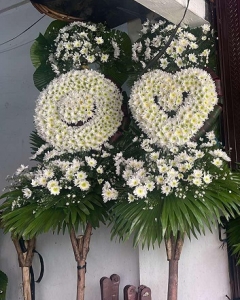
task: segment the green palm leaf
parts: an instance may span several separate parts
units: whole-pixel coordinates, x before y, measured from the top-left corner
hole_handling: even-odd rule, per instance
[[[58,202],[56,205],[56,200],[54,199],[46,204],[40,205],[38,203],[34,202],[21,207],[17,207],[12,211],[12,203],[17,198],[13,196],[5,201],[1,206],[3,210],[1,218],[5,233],[6,232],[10,232],[16,236],[23,236],[26,238],[31,238],[42,233],[48,232],[50,230],[59,232],[62,230],[64,231],[66,227],[70,228],[73,226],[76,228],[89,222],[92,224],[93,228],[98,227],[100,222],[105,222],[107,215],[107,211],[106,207],[102,202],[101,197],[93,193],[89,193],[85,198],[80,200],[80,203],[76,204],[71,204],[67,208],[64,201],[66,201],[64,197],[58,198]]]
[[[49,64],[41,64],[36,70],[34,73],[33,77],[34,83],[37,89],[40,91],[47,87],[47,86],[55,77],[56,76],[51,67]]]
[[[149,209],[149,205],[144,201],[138,201],[130,203],[123,201],[114,205],[111,212],[113,220],[112,238],[117,235],[122,239],[126,241],[133,233],[134,237],[134,245],[140,244],[148,246],[157,242],[159,246],[164,237],[168,238],[172,233],[176,236],[178,232],[185,234],[190,238],[191,234],[197,237],[197,232],[204,235],[206,226],[210,230],[220,222],[220,215],[228,219],[238,210],[240,202],[240,195],[237,189],[239,181],[239,174],[235,173],[231,180],[220,180],[211,183],[206,191],[204,198],[196,199],[193,193],[189,192],[184,200],[170,195],[162,199],[158,194],[152,194],[154,201],[153,209]],[[235,232],[235,238],[238,237],[238,243],[235,243],[235,252],[240,250],[240,236],[238,230],[238,236]],[[238,226],[240,224],[238,219]]]

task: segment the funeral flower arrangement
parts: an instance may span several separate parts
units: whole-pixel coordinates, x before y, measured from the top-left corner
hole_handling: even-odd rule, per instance
[[[82,152],[77,152],[72,155],[63,154],[55,150],[50,150],[49,145],[45,144],[36,155],[38,156],[43,155],[43,161],[32,168],[23,165],[18,169],[14,175],[8,178],[11,184],[9,188],[15,193],[8,192],[8,195],[11,202],[11,211],[18,210],[24,212],[24,208],[28,207],[28,215],[27,220],[33,216],[37,216],[47,210],[52,211],[51,215],[46,215],[48,223],[50,221],[51,227],[55,228],[65,225],[69,222],[74,224],[84,223],[91,218],[90,212],[97,207],[99,214],[101,211],[101,183],[107,179],[110,175],[111,166],[107,158],[109,157],[108,149],[109,145],[106,143],[101,152],[97,151],[91,154]],[[18,228],[18,233],[34,235],[34,228],[28,228],[27,224]],[[43,222],[41,230],[46,232],[47,224]],[[91,219],[92,225],[96,224],[94,219]],[[57,219],[55,214],[59,214]],[[117,198],[117,191],[115,196]],[[67,215],[68,221],[66,220]]]
[[[31,51],[33,63],[37,69],[34,75],[35,84],[42,91],[37,101],[34,119],[37,133],[32,136],[34,151],[33,159],[38,160],[38,165],[29,170],[24,168],[19,170],[10,180],[12,184],[9,191],[2,196],[8,198],[2,206],[4,210],[3,219],[6,229],[18,234],[31,236],[49,230],[87,222],[97,225],[110,212],[114,221],[113,232],[124,238],[135,232],[135,242],[160,243],[166,232],[175,234],[180,230],[189,234],[204,231],[204,223],[209,227],[216,218],[219,222],[221,213],[228,217],[236,210],[239,199],[238,187],[239,181],[238,174],[232,174],[228,167],[229,157],[221,148],[213,132],[208,128],[201,137],[197,138],[211,112],[215,110],[218,100],[214,83],[209,74],[202,69],[208,66],[213,51],[210,26],[204,25],[196,30],[185,26],[179,27],[170,45],[166,47],[168,41],[176,27],[162,20],[157,22],[144,22],[140,38],[132,45],[127,35],[114,30],[109,30],[101,24],[88,24],[77,22],[68,25],[55,21],[35,42]],[[132,123],[128,131],[121,125],[125,115],[122,110],[123,101],[127,102],[132,116]],[[136,79],[129,97],[121,93],[119,88],[126,80],[131,84],[131,79]],[[150,71],[148,65],[160,51],[164,52]],[[122,137],[115,143],[111,143],[118,138],[113,138],[116,132]],[[97,71],[92,70],[93,62],[98,65]]]
[[[234,214],[234,210],[238,212],[239,198],[239,174],[231,172],[228,166],[230,158],[222,148],[213,131],[204,131],[201,137],[197,138],[198,131],[204,128],[206,121],[218,102],[214,82],[206,71],[196,68],[188,68],[172,74],[157,70],[147,72],[140,79],[135,82],[130,95],[129,106],[135,121],[126,138],[120,144],[121,151],[117,152],[114,157],[116,171],[116,175],[103,185],[103,198],[105,202],[115,199],[106,194],[106,190],[113,189],[118,191],[118,202],[113,209],[115,218],[113,224],[113,234],[117,234],[124,239],[134,233],[135,243],[152,244],[156,241],[160,244],[163,237],[176,236],[178,232],[196,235],[195,231],[204,232],[204,225],[210,228],[216,217],[219,222],[221,213],[227,217]]]
[[[86,261],[92,229],[98,227],[100,222],[112,221],[112,236],[118,235],[123,241],[134,234],[134,244],[153,245],[165,239],[168,253],[176,253],[168,246],[178,245],[180,250],[183,243],[182,239],[185,234],[189,236],[204,233],[206,226],[211,230],[212,225],[220,221],[222,215],[228,218],[239,211],[239,190],[240,178],[238,173],[231,172],[228,165],[230,158],[223,150],[211,126],[215,122],[213,116],[219,111],[217,94],[214,82],[206,70],[212,61],[213,47],[212,33],[208,24],[194,30],[186,26],[177,27],[161,19],[156,22],[145,22],[138,40],[132,44],[127,34],[116,30],[110,30],[101,24],[52,22],[44,34],[40,34],[31,48],[31,58],[36,70],[33,77],[35,85],[41,92],[37,100],[34,120],[36,131],[31,136],[33,154],[31,158],[37,163],[29,169],[23,165],[8,179],[10,185],[1,197],[6,199],[0,207],[3,211],[1,218],[5,231],[16,237],[33,238],[42,232],[68,230],[78,267],[78,299],[84,299]],[[131,88],[130,95],[120,89],[126,81]],[[81,239],[75,235],[80,225],[85,230]]]
[[[96,71],[87,69],[70,71],[53,80],[45,90],[41,92],[37,100],[34,119],[37,132],[32,135],[34,152],[31,159],[38,161],[37,165],[30,169],[22,165],[10,179],[10,191],[3,195],[9,199],[2,205],[6,209],[4,219],[11,218],[11,230],[17,234],[33,236],[37,233],[65,226],[90,222],[94,226],[98,225],[99,220],[103,221],[106,214],[101,197],[101,184],[108,178],[112,176],[112,163],[110,159],[110,152],[113,146],[108,143],[121,126],[121,122],[123,118],[122,105],[122,96],[115,84]],[[16,214],[27,215],[16,224],[12,217],[12,210]],[[37,225],[38,230],[33,225],[40,214],[43,221]],[[119,195],[115,192],[115,199]],[[90,214],[94,210],[94,217]]]

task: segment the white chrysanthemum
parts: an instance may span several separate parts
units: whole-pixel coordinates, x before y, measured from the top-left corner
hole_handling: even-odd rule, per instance
[[[132,177],[127,181],[127,185],[130,187],[134,187],[140,184],[140,179],[137,177]]]
[[[103,38],[101,37],[95,37],[95,40],[98,45],[105,43],[104,42]]]
[[[47,170],[46,168],[43,172],[44,177],[47,178],[52,178],[54,175],[54,173],[52,169],[47,168]]]
[[[155,185],[153,181],[147,181],[145,184],[146,187],[148,191],[153,191],[155,187]]]
[[[221,167],[223,163],[223,162],[220,158],[216,158],[212,161],[212,165],[213,164],[218,167]]]
[[[41,177],[37,177],[36,180],[37,180],[39,185],[44,186],[48,185],[47,184],[47,178],[43,176],[39,176]]]
[[[74,70],[67,73],[53,80],[45,90],[39,95],[35,112],[35,123],[38,134],[52,146],[59,151],[67,151],[71,153],[84,150],[99,149],[117,130],[121,123],[123,115],[121,109],[122,101],[122,97],[118,89],[115,84],[97,72],[92,70],[86,70],[78,71]]]
[[[96,167],[97,163],[97,162],[94,158],[86,156],[85,159],[89,167],[90,166],[92,168]]]
[[[28,166],[24,166],[23,164],[16,170],[15,175],[19,175],[25,170],[29,167]]]
[[[128,201],[129,203],[134,201],[135,199],[135,198],[132,194],[128,193]]]
[[[80,180],[77,186],[83,191],[85,191],[89,190],[90,186],[90,183],[86,180],[82,180],[81,182]]]
[[[146,198],[147,194],[147,187],[142,185],[140,185],[136,187],[133,192],[135,196],[136,196],[141,199],[144,198]]]
[[[102,174],[103,174],[104,171],[102,166],[100,166],[96,169],[97,173]]]
[[[210,184],[212,181],[212,176],[209,174],[204,174],[203,179],[203,180],[206,184]]]
[[[77,179],[82,180],[86,179],[87,177],[87,176],[86,172],[82,171],[80,171],[76,173],[75,176]]]
[[[217,102],[217,96],[214,83],[209,74],[205,71],[195,68],[190,68],[178,72],[174,75],[158,70],[151,71],[143,75],[135,84],[132,90],[129,103],[133,116],[143,131],[147,134],[149,138],[155,140],[158,145],[170,149],[175,146],[182,146],[189,142],[190,140],[202,126]],[[187,95],[183,102],[183,93]],[[171,115],[175,110],[175,116]]]
[[[60,187],[58,186],[54,186],[50,188],[49,189],[50,193],[53,195],[59,195],[60,193]]]
[[[166,195],[169,195],[171,191],[171,187],[167,185],[163,185],[161,188],[162,193]]]
[[[22,188],[23,196],[28,199],[31,197],[32,193],[32,191],[28,188],[24,188],[23,190]]]
[[[202,182],[201,178],[193,178],[192,183],[193,181],[193,184],[197,186],[201,186],[202,184]]]
[[[59,182],[56,180],[51,180],[47,183],[47,187],[49,190],[54,187],[58,187],[59,186]]]
[[[105,182],[103,186],[102,191],[103,201],[106,202],[112,200],[116,200],[118,196],[118,191],[111,187],[111,186],[109,182]]]
[[[212,151],[209,151],[209,152],[212,156],[217,157],[224,159],[224,160],[229,162],[231,161],[230,157],[225,153],[227,152],[225,152],[220,149],[216,149]]]
[[[160,184],[161,186],[164,182],[164,177],[161,175],[159,175],[155,177],[155,180],[158,185]]]

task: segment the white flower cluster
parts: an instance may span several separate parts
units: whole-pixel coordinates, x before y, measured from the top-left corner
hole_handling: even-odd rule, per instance
[[[163,197],[173,194],[177,197],[184,199],[188,191],[192,190],[196,198],[204,197],[205,190],[212,181],[221,178],[223,179],[230,175],[222,169],[224,162],[229,162],[230,160],[226,153],[219,149],[216,149],[216,139],[214,133],[211,132],[206,135],[207,144],[202,142],[199,146],[196,142],[190,142],[184,147],[174,147],[166,151],[155,146],[153,140],[140,138],[136,142],[143,146],[143,150],[148,149],[145,153],[145,160],[138,160],[134,158],[124,158],[124,153],[118,153],[115,157],[115,161],[116,173],[121,176],[124,182],[122,186],[124,191],[124,197],[127,197],[129,202],[142,199],[147,200],[149,193],[155,190]],[[109,187],[107,197],[105,195],[105,201],[115,199],[114,195],[110,194]],[[139,147],[134,142],[132,147]],[[114,188],[114,183],[111,184]]]
[[[194,68],[190,68],[178,72],[173,75],[159,70],[155,70],[144,74],[135,84],[132,90],[129,102],[130,107],[134,118],[137,122],[139,126],[159,147],[170,148],[174,146],[182,146],[188,142],[197,132],[203,125],[209,114],[217,103],[217,95],[215,89],[215,85],[209,74],[201,69]]]
[[[71,191],[74,188],[78,188],[82,191],[88,191],[91,186],[90,182],[88,180],[88,176],[86,172],[85,173],[86,166],[92,165],[92,160],[96,166],[97,162],[94,158],[89,158],[89,160],[85,162],[84,160],[75,159],[71,162],[67,160],[61,160],[59,159],[51,161],[47,164],[40,165],[37,171],[31,173],[31,187],[39,187],[45,189],[49,191],[51,195],[59,195],[62,189]],[[73,195],[69,192],[69,197]]]
[[[99,149],[117,130],[121,123],[123,115],[121,110],[122,100],[122,96],[115,84],[97,72],[92,70],[85,70],[79,71],[75,70],[62,75],[51,82],[38,98],[35,113],[35,123],[38,134],[42,138],[58,151],[66,151],[71,153],[84,150]]]
[[[107,181],[106,181],[103,186],[102,191],[102,193],[103,201],[106,202],[110,200],[116,200],[118,197],[118,193],[116,189],[112,188],[109,182]]]
[[[179,28],[173,40],[159,60],[156,66],[166,70],[169,67],[176,69],[189,67],[206,66],[208,62],[210,51],[208,47],[212,47],[209,45],[210,26],[206,24],[198,29],[199,33],[195,36],[190,28],[185,25]],[[176,27],[176,25],[172,25],[164,21],[160,21],[156,23],[151,23],[148,19],[143,25],[141,38],[132,46],[132,60],[137,63],[138,63],[144,68],[149,61],[160,51],[164,48],[172,32]],[[198,49],[200,41],[201,43],[201,50]],[[204,41],[206,44],[206,50],[204,45]]]
[[[107,29],[106,27],[101,24],[90,24],[82,22],[74,22],[59,30],[59,34],[55,40],[55,51],[50,54],[49,58],[53,71],[58,75],[63,72],[67,71],[69,64],[71,68],[80,69],[89,64],[96,62],[105,63],[110,61],[113,59],[118,59],[121,53],[119,45],[121,42],[121,38],[116,30]]]
[[[104,181],[104,177],[107,172],[103,159],[101,157],[101,152],[100,152],[86,156],[80,157],[74,155],[74,158],[66,158],[66,154],[62,156],[57,155],[57,157],[39,164],[34,168],[30,170],[26,167],[22,165],[9,180],[13,181],[17,189],[22,191],[22,196],[19,196],[13,204],[12,209],[23,206],[29,201],[36,201],[40,205],[55,199],[56,203],[62,199],[64,204],[67,206],[74,203],[78,204],[96,185]],[[115,198],[118,197],[116,193]]]

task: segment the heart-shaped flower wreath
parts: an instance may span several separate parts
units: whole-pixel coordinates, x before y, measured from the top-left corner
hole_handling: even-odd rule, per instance
[[[167,73],[160,70],[151,71],[143,75],[141,79],[135,83],[131,94],[129,103],[133,116],[142,130],[158,145],[162,147],[170,148],[174,146],[182,146],[191,140],[191,139],[203,125],[209,114],[217,103],[217,95],[215,89],[215,85],[209,74],[203,70],[195,68],[190,68],[178,72],[174,74]]]

